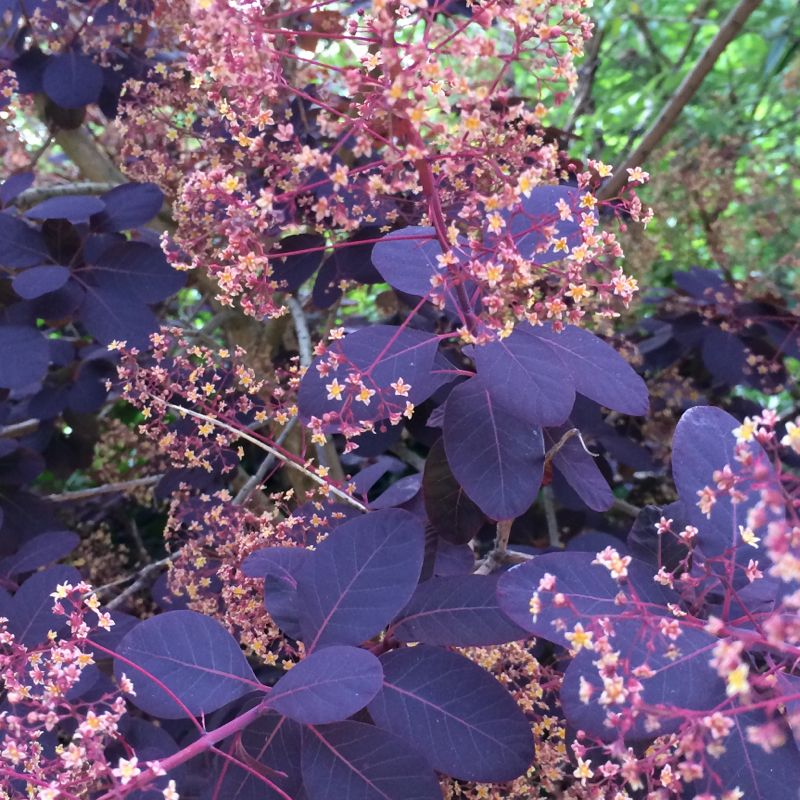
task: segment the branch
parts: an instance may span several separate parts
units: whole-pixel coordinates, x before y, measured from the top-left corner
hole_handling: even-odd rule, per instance
[[[88,181],[75,183],[31,188],[19,194],[11,204],[24,211],[37,205],[47,199],[63,197],[94,195],[101,195],[111,190],[118,184],[107,182],[93,182]]]
[[[50,495],[43,498],[52,502],[68,502],[74,500],[89,498],[103,494],[120,491],[124,491],[143,486],[149,486],[157,483],[161,479],[162,475],[155,475],[120,483],[112,484],[108,484],[88,489]]]
[[[134,582],[124,591],[105,606],[106,609],[112,610],[119,607],[128,599],[150,583],[155,581],[161,568],[169,564],[177,555],[177,552],[156,562],[151,563],[140,570]],[[116,582],[100,588],[97,593],[119,584],[121,582]]]
[[[16,423],[8,426],[0,427],[0,439],[7,438],[21,438],[37,431],[41,421],[37,419],[29,419],[22,422]]]
[[[597,192],[598,200],[606,200],[618,196],[628,181],[627,169],[632,169],[642,164],[674,125],[681,112],[695,94],[723,51],[742,29],[747,20],[763,0],[741,0],[725,21],[702,55],[684,79],[675,94],[645,134],[640,144],[628,158],[624,164],[616,169],[612,178]]]
[[[243,505],[248,501],[255,490],[263,481],[265,477],[277,460],[273,453],[269,453],[262,462],[255,474],[251,476],[233,500],[231,505]],[[285,440],[291,430],[297,422],[297,417],[293,417],[287,424],[276,441],[276,445],[281,445]]]

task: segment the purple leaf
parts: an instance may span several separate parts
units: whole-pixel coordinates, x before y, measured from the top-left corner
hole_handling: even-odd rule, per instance
[[[366,466],[358,472],[351,482],[355,487],[355,494],[366,495],[373,486],[388,472],[399,473],[405,471],[405,466],[402,462],[395,458],[390,456],[382,456],[377,459],[376,463]]]
[[[748,511],[760,503],[760,490],[751,488],[750,481],[737,484],[737,489],[748,495],[744,501],[734,504],[728,495],[720,496],[712,508],[708,519],[698,505],[698,494],[706,487],[716,488],[713,478],[714,470],[722,470],[727,464],[735,476],[744,468],[735,458],[736,437],[732,432],[741,425],[736,419],[721,409],[710,407],[696,407],[684,413],[677,426],[674,438],[672,469],[675,484],[684,506],[688,522],[699,529],[697,540],[704,555],[709,558],[721,555],[725,550],[739,544],[735,560],[746,565],[751,558],[764,563],[768,558],[762,541],[757,547],[743,546],[739,537],[739,526],[747,526]],[[762,447],[753,440],[748,445],[754,459],[765,470],[761,483],[778,484],[778,479]],[[785,515],[768,507],[766,523],[781,520]],[[742,571],[737,570],[741,577],[747,580]]]
[[[89,57],[79,52],[72,50],[63,54],[51,56],[43,72],[42,81],[44,91],[52,101],[63,108],[72,109],[81,108],[98,100],[103,84],[103,69]]]
[[[248,755],[266,768],[268,779],[292,798],[299,800],[302,783],[300,768],[302,728],[299,724],[269,710],[241,732],[241,744]],[[258,777],[225,759],[220,758],[216,769],[220,776],[212,785],[218,786],[218,797],[225,800],[278,800],[282,797]],[[230,738],[220,746],[221,750],[237,758],[237,751],[234,740]],[[287,776],[274,775],[271,771],[283,772]],[[258,767],[252,764],[258,772]]]
[[[118,186],[101,196],[106,208],[91,220],[93,232],[101,233],[113,233],[137,228],[144,225],[155,217],[161,209],[164,202],[163,192],[155,183],[129,183]]]
[[[693,714],[684,712],[711,711],[726,700],[725,684],[709,664],[713,649],[719,640],[704,631],[686,627],[681,628],[676,642],[661,633],[655,624],[648,625],[643,619],[614,621],[613,649],[620,654],[615,673],[626,683],[637,678],[642,685],[641,699],[661,724],[655,730],[647,724],[648,711],[646,707],[639,711],[631,726],[622,731],[625,740],[648,739],[673,732]],[[599,657],[591,648],[580,650],[566,670],[560,694],[561,703],[566,717],[571,726],[603,741],[612,741],[620,735],[620,729],[606,725],[608,715],[632,710],[628,697],[621,697],[618,702],[609,704],[601,703],[604,683],[593,663]],[[581,698],[581,686],[586,691],[586,683],[594,690],[588,702]],[[645,664],[654,672],[648,677],[634,671]],[[675,658],[670,646],[678,647],[681,658]]]
[[[158,332],[160,325],[158,318],[147,306],[133,298],[122,289],[102,289],[86,285],[86,295],[81,306],[81,320],[87,331],[99,342],[106,345],[115,340],[126,342],[128,347],[135,347],[145,351],[150,347],[150,334]]]
[[[470,573],[475,564],[475,555],[473,549],[466,544],[452,544],[443,538],[439,538],[436,548],[434,575],[438,577],[446,577],[456,575],[466,575]]]
[[[744,369],[747,364],[747,353],[744,345],[739,337],[721,329],[711,331],[704,341],[702,348],[702,356],[705,366],[717,380],[732,385],[740,384],[744,378]]]
[[[533,189],[530,197],[522,197],[519,205],[513,212],[505,211],[501,212],[501,216],[510,223],[504,233],[510,234],[522,258],[531,260],[536,264],[543,265],[564,258],[567,253],[553,250],[544,231],[549,226],[553,226],[555,239],[565,238],[569,250],[581,243],[580,220],[581,211],[572,211],[570,219],[562,220],[557,204],[561,200],[571,208],[577,208],[584,193],[572,187],[562,186],[540,186]],[[486,232],[483,241],[492,248],[497,235]]]
[[[31,186],[34,180],[34,173],[30,172],[25,172],[12,175],[4,181],[0,187],[0,205],[4,206],[10,203]]]
[[[437,389],[438,381],[431,371],[438,344],[437,337],[416,330],[386,326],[376,326],[356,331],[331,347],[328,354],[318,357],[307,371],[300,385],[298,400],[301,414],[307,418],[313,416],[320,418],[327,413],[336,412],[342,420],[351,424],[386,419],[392,413],[405,411],[407,401],[419,405]],[[364,386],[375,394],[369,398],[369,405],[356,399],[359,389],[346,382],[348,375],[359,373]],[[343,363],[323,377],[317,367],[328,362],[333,355],[344,359]],[[339,400],[328,398],[330,391],[327,387],[335,381],[345,387]],[[410,387],[407,396],[399,396],[391,385],[401,379]]]
[[[488,517],[498,520],[511,519],[524,513],[534,501],[542,481],[544,465],[544,446],[541,430],[497,406],[479,378],[472,378],[454,388],[446,403],[443,436],[447,460],[456,479],[468,495]]]
[[[19,389],[40,380],[46,372],[50,361],[50,354],[47,339],[34,328],[17,325],[0,326],[0,388]]]
[[[20,269],[37,265],[49,260],[50,256],[47,246],[39,231],[31,227],[21,220],[6,213],[0,213],[0,239],[3,243],[3,249],[0,258],[0,264],[9,269]]]
[[[417,496],[420,491],[422,482],[422,474],[415,474],[401,479],[392,484],[392,485],[370,504],[372,509],[377,510],[394,507],[405,507],[409,510],[412,510],[406,506]]]
[[[68,622],[68,616],[54,614],[52,609],[56,601],[50,595],[56,591],[57,585],[68,583],[75,587],[81,580],[80,573],[72,566],[57,565],[36,573],[26,580],[14,595],[12,612],[9,616],[8,630],[15,635],[17,642],[31,648],[46,641],[49,630],[60,632]],[[64,609],[69,613],[71,608],[68,602]]]
[[[566,367],[559,356],[548,343],[533,335],[530,323],[524,322],[516,327],[510,337],[474,348],[474,358],[480,378],[489,391],[493,401],[525,421],[535,425],[559,425],[567,419],[574,403],[574,390],[569,379],[565,380]]]
[[[590,553],[594,555],[602,551],[607,547],[613,547],[622,557],[628,554],[626,543],[622,541],[617,537],[609,533],[601,531],[590,531],[576,536],[568,541],[565,549],[569,552],[581,552]],[[659,568],[655,567],[653,573]]]
[[[298,639],[302,636],[299,619],[300,607],[298,598],[296,577],[311,555],[311,551],[298,547],[269,547],[250,554],[242,564],[242,572],[249,577],[259,577],[264,579],[264,600],[265,608],[279,628],[292,638]]]
[[[685,510],[682,503],[679,501],[660,508],[651,505],[645,506],[636,518],[627,538],[628,548],[631,556],[649,564],[654,572],[663,566],[669,572],[676,570],[685,557],[689,554],[689,548],[678,538],[678,534],[685,529],[687,523]],[[656,527],[662,516],[672,521],[671,532],[659,533]]]
[[[398,509],[388,509],[370,513],[342,525],[319,545],[297,576],[303,638],[308,654],[317,646],[323,647],[339,644],[358,644],[378,633],[408,602],[418,581],[422,564],[424,545],[424,533],[421,523],[408,512]]]
[[[454,476],[447,461],[443,440],[439,438],[433,445],[426,460],[423,478],[423,495],[428,518],[441,538],[455,545],[466,545],[478,532],[486,520],[485,516],[478,506],[470,499]]]
[[[570,646],[565,634],[572,631],[576,623],[586,624],[590,617],[608,617],[613,620],[623,614],[646,609],[655,614],[669,613],[666,609],[667,603],[677,603],[679,599],[676,593],[654,582],[652,569],[643,563],[633,560],[628,564],[627,582],[622,586],[605,566],[592,564],[597,555],[591,553],[562,551],[538,556],[522,565],[514,566],[501,576],[498,586],[499,607],[514,621],[533,634],[566,647]],[[569,601],[568,605],[556,605],[553,600],[558,593]],[[540,605],[535,614],[530,607],[535,594]],[[626,603],[620,605],[617,599],[621,592],[624,596]],[[554,625],[557,619],[564,620],[566,627]]]
[[[272,273],[269,280],[277,282],[279,288],[288,292],[293,292],[300,288],[314,273],[320,266],[325,250],[326,240],[320,236],[309,234],[301,234],[287,237],[279,241],[280,248],[271,252],[270,256],[284,255],[282,258],[270,258]],[[295,251],[304,251],[310,249],[314,252],[307,252],[296,255],[289,255]]]
[[[170,266],[164,254],[160,249],[141,242],[122,242],[105,249],[95,263],[94,267],[88,275],[92,283],[100,288],[125,293],[144,303],[155,303],[163,300],[179,291],[186,284],[186,273],[176,270]],[[87,273],[81,271],[81,277],[86,277]]]
[[[735,723],[731,733],[719,742],[724,746],[724,752],[717,757],[705,759],[704,778],[687,787],[695,797],[704,790],[716,796],[736,790],[747,800],[796,800],[800,765],[800,752],[792,739],[768,753],[760,744],[749,742],[748,728],[763,726],[769,721],[761,710],[738,710],[729,717]]]
[[[442,795],[438,778],[422,756],[409,742],[375,726],[353,721],[343,721],[328,725],[304,729],[302,747],[302,768],[303,780],[310,800],[418,800],[441,800]]]
[[[500,608],[496,596],[497,576],[463,575],[448,577],[435,577],[419,585],[409,603],[394,621],[394,634],[400,641],[457,647],[476,647],[501,644],[528,638],[529,634],[509,619]]]
[[[605,406],[621,413],[639,416],[646,414],[649,408],[649,400],[647,387],[642,378],[636,374],[630,365],[610,346],[590,332],[572,325],[565,325],[561,333],[553,332],[552,323],[546,323],[542,326],[531,327],[532,334],[550,345],[560,357],[576,391]]]
[[[703,300],[707,303],[715,304],[721,300],[731,299],[733,295],[733,289],[725,283],[723,273],[717,270],[704,269],[696,266],[686,271],[680,270],[673,272],[673,280],[684,291],[696,298]],[[716,295],[721,295],[720,299]]]
[[[368,706],[371,715],[378,725],[417,745],[435,770],[459,779],[486,782],[511,781],[525,773],[534,757],[534,743],[530,724],[507,690],[489,673],[462,655],[442,648],[421,645],[416,647],[395,650],[381,656],[384,672],[384,688]]]
[[[577,435],[573,435],[561,448],[553,458],[553,465],[591,510],[606,511],[613,505],[614,496],[607,482],[597,465],[594,458],[584,449]],[[543,432],[545,445],[548,453],[573,426],[568,424],[555,428],[545,428]]]
[[[27,269],[14,277],[12,284],[14,291],[21,297],[25,299],[32,299],[61,288],[69,280],[71,273],[68,268],[54,265],[45,265]]]
[[[145,620],[126,635],[118,646],[117,655],[136,665],[138,669],[119,659],[115,659],[115,673],[118,679],[124,672],[132,681],[137,695],[131,699],[137,707],[152,715],[172,719],[184,718],[186,713],[170,694],[174,694],[192,715],[211,712],[257,687],[254,674],[236,640],[219,622],[193,611],[170,611]]]
[[[270,691],[267,702],[270,708],[298,722],[315,725],[335,722],[346,718],[365,707],[381,689],[383,674],[380,660],[369,651],[347,646],[333,646],[313,653],[293,667]]]
[[[88,196],[74,196],[72,197],[56,197],[47,199],[30,209],[23,215],[27,218],[39,220],[58,219],[64,219],[72,223],[87,222],[93,214],[97,214],[104,210],[105,204],[99,198]]]
[[[79,544],[80,538],[77,534],[67,531],[43,533],[26,541],[15,554],[0,561],[0,574],[11,575],[16,575],[36,570],[66,556]]]
[[[387,283],[394,288],[411,295],[425,296],[432,290],[431,279],[434,275],[447,274],[438,263],[437,256],[442,256],[442,250],[432,227],[409,226],[401,230],[391,232],[375,245],[372,252],[372,261],[376,269]]]

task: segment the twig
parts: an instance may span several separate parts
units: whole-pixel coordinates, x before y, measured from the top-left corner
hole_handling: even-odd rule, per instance
[[[618,196],[628,181],[627,170],[641,165],[673,126],[682,110],[693,97],[723,51],[741,30],[749,17],[761,4],[762,0],[741,0],[725,21],[709,45],[682,82],[675,94],[644,135],[641,142],[621,167],[615,169],[613,177],[599,190],[597,195],[599,200],[606,200]]]
[[[550,485],[542,486],[542,498],[547,525],[548,531],[549,542],[551,546],[557,547],[561,547],[560,534],[557,519],[552,488]]]
[[[37,419],[30,419],[0,428],[0,439],[5,438],[21,438],[38,430],[41,421]]]
[[[509,563],[507,547],[511,529],[513,523],[513,519],[501,520],[497,522],[497,531],[493,549],[480,561],[476,564],[473,570],[473,574],[484,575],[489,575],[501,566]],[[514,557],[522,554],[516,553]],[[521,563],[518,560],[513,563]]]
[[[231,433],[237,438],[241,438],[255,445],[266,452],[273,454],[280,461],[293,469],[297,470],[316,483],[345,502],[357,508],[363,512],[367,512],[367,507],[345,492],[331,484],[301,464],[294,461],[288,456],[275,449],[268,444],[252,436],[245,430],[238,429],[220,420],[192,410],[175,405],[153,396],[153,400],[167,408],[171,409],[182,416],[190,416],[208,422],[214,426],[219,427]]]
[[[118,184],[107,182],[95,182],[88,181],[31,188],[19,194],[11,204],[24,211],[37,205],[47,199],[76,196],[101,195],[111,190]]]
[[[162,567],[167,565],[178,555],[176,553],[144,567],[138,574],[133,584],[106,605],[107,609],[112,610],[119,607],[129,598],[135,594],[141,589],[146,587],[151,580],[154,582],[155,578]],[[109,587],[101,587],[102,590]]]
[[[611,510],[620,512],[632,517],[638,516],[642,509],[624,500],[617,498],[616,497],[612,506]]]
[[[132,538],[138,550],[140,563],[144,565],[151,563],[152,559],[145,546],[139,531],[138,526],[133,518],[130,518],[129,523],[129,530]]]
[[[143,486],[149,486],[155,484],[161,479],[162,475],[157,475],[114,484],[106,484],[101,486],[88,489],[50,495],[43,498],[52,502],[66,502],[74,500],[87,498],[112,492],[123,491]]]
[[[254,475],[252,475],[237,494],[232,503],[234,505],[243,505],[248,501],[255,490],[263,481],[268,472],[277,461],[276,457],[273,453],[269,453],[263,461]],[[287,424],[276,441],[276,445],[281,445],[297,421],[297,417],[293,417]]]

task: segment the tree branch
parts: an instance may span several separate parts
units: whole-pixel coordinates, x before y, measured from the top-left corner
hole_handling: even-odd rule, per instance
[[[144,486],[150,486],[157,483],[161,479],[162,475],[155,475],[120,483],[112,484],[108,484],[88,489],[50,495],[43,498],[52,502],[69,502],[69,501],[89,498],[104,494],[118,491],[123,492],[132,489]]]
[[[627,170],[641,165],[673,126],[683,109],[693,97],[723,51],[742,29],[747,19],[761,4],[762,0],[741,0],[725,21],[702,55],[684,79],[675,94],[645,134],[641,142],[622,166],[616,169],[613,176],[598,192],[598,199],[607,200],[618,196],[628,181]]]
[[[47,199],[64,197],[94,195],[101,195],[111,190],[118,184],[107,182],[93,182],[88,181],[74,183],[31,188],[19,194],[11,204],[24,211],[37,205]]]

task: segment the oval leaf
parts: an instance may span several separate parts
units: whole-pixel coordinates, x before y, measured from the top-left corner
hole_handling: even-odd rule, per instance
[[[118,645],[117,654],[135,665],[138,669],[118,659],[114,660],[117,679],[124,673],[132,680],[137,695],[131,699],[137,707],[153,715],[170,719],[184,718],[186,713],[170,694],[175,695],[192,716],[211,712],[257,687],[253,671],[235,639],[219,622],[193,611],[172,611],[147,619],[127,634]]]
[[[366,650],[345,646],[334,646],[313,653],[295,666],[272,688],[268,700],[269,707],[290,718],[305,724],[326,724],[344,719],[365,707],[381,688],[383,676],[381,664],[377,657]]]
[[[304,729],[302,745],[302,770],[304,784],[311,800],[417,800],[441,800],[442,794],[438,778],[422,756],[410,743],[375,726],[353,721],[343,721],[328,725]]]
[[[47,340],[35,328],[17,325],[0,326],[0,387],[10,389],[19,389],[40,380],[46,372],[50,361],[50,351]]]
[[[45,265],[28,269],[15,276],[12,282],[13,289],[19,296],[25,299],[33,299],[58,289],[65,285],[71,274],[67,267],[53,265]]]
[[[83,107],[97,101],[103,86],[103,69],[89,57],[73,50],[60,55],[51,56],[44,70],[42,78],[44,91],[52,101],[63,108],[73,109]]]
[[[536,498],[543,476],[545,451],[541,430],[508,412],[494,403],[488,391],[479,378],[472,378],[458,386],[452,391],[445,406],[443,433],[445,451],[454,476],[467,494],[487,516],[496,520],[512,519],[524,513]]]
[[[507,617],[500,607],[496,596],[497,576],[462,575],[447,577],[435,577],[419,585],[406,608],[398,615],[394,634],[400,641],[459,647],[496,645],[528,638],[529,634]]]
[[[30,219],[44,220],[53,219],[64,219],[72,223],[87,222],[93,214],[97,214],[104,210],[105,205],[99,198],[88,196],[73,196],[71,197],[56,197],[45,200],[27,211],[24,216]]]
[[[37,265],[49,260],[50,256],[47,246],[39,231],[31,227],[21,220],[2,212],[0,216],[0,240],[4,244],[0,256],[0,264],[9,269],[20,269]]]
[[[340,526],[320,544],[297,576],[301,615],[301,627],[307,652],[318,646],[322,647],[338,644],[358,644],[378,633],[407,604],[419,579],[424,549],[424,531],[421,523],[408,512],[398,509],[385,509],[357,518]]]
[[[25,542],[14,555],[0,561],[0,574],[13,575],[32,571],[65,557],[79,544],[80,538],[77,534],[67,531],[59,531],[40,534]]]
[[[530,724],[507,690],[489,673],[462,655],[445,649],[422,645],[417,647],[394,650],[380,657],[384,670],[384,687],[367,708],[378,725],[417,745],[433,768],[458,779],[485,782],[502,782],[514,780],[527,770],[534,756],[534,742]]]
[[[164,202],[163,192],[155,183],[129,183],[118,186],[103,195],[101,199],[105,204],[105,210],[91,220],[93,231],[101,233],[112,233],[137,228],[144,225],[155,217],[161,209]]]
[[[442,256],[442,250],[432,227],[409,226],[401,230],[391,232],[375,245],[372,251],[372,263],[386,282],[394,288],[411,295],[424,296],[432,290],[431,277],[444,274],[436,256]]]

